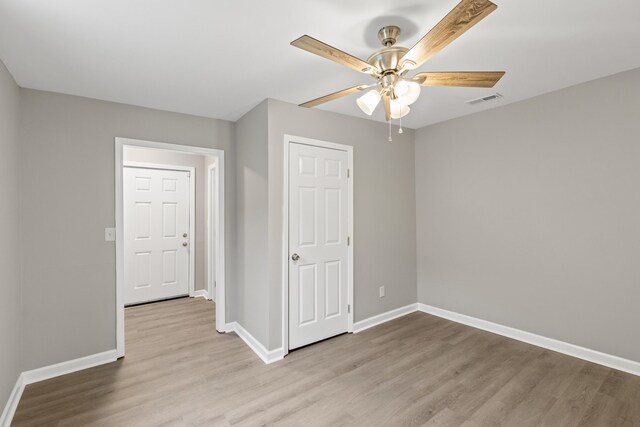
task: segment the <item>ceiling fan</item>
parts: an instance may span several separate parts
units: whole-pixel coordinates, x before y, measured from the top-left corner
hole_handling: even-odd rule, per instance
[[[331,60],[362,73],[372,76],[376,81],[371,84],[363,84],[346,89],[300,104],[303,107],[313,107],[355,93],[364,91],[372,86],[378,86],[357,99],[357,104],[365,114],[371,115],[382,99],[384,107],[386,120],[401,118],[409,113],[411,104],[417,100],[420,94],[420,86],[443,86],[492,88],[505,73],[501,72],[422,72],[410,77],[405,76],[411,71],[419,67],[460,36],[495,10],[497,6],[489,0],[463,0],[410,49],[395,45],[401,30],[396,26],[386,26],[379,30],[378,37],[384,48],[372,54],[366,62],[309,36],[305,35],[293,41],[291,45]]]

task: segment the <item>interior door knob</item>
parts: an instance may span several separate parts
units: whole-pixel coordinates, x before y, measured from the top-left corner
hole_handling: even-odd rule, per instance
[[[187,242],[183,242],[182,245],[182,246],[186,247],[187,246]]]
[[[294,261],[298,261],[300,258],[298,254],[297,253],[293,253],[295,254],[292,254],[291,259]]]

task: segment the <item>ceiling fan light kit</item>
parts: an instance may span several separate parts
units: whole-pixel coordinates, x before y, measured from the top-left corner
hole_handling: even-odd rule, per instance
[[[402,80],[395,84],[394,90],[395,94],[401,99],[408,105],[413,104],[418,98],[420,94],[420,85],[413,81]]]
[[[371,116],[374,111],[379,103],[381,99],[381,95],[379,91],[375,89],[369,91],[357,99],[356,102],[360,109],[367,115]]]
[[[385,120],[400,119],[410,112],[410,105],[417,101],[420,94],[420,86],[438,86],[492,88],[505,73],[501,72],[422,72],[408,78],[407,73],[419,67],[460,36],[495,10],[497,6],[488,0],[463,0],[410,49],[395,45],[402,29],[393,25],[383,27],[378,32],[378,38],[384,48],[369,56],[366,62],[309,36],[305,35],[293,41],[291,45],[331,60],[373,77],[376,81],[369,85],[361,85],[345,89],[299,105],[305,107],[313,107],[366,89],[373,86],[379,86],[357,98],[356,103],[365,114],[372,115],[381,99],[385,108]]]
[[[390,114],[392,119],[399,119],[407,115],[410,111],[410,107],[402,102],[400,99],[391,100],[390,106],[391,114]]]

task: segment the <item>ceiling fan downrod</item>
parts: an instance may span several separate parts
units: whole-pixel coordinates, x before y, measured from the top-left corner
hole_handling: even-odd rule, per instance
[[[391,26],[386,26],[381,28],[378,32],[378,38],[381,43],[384,47],[389,47],[393,46],[396,42],[402,30],[397,26]]]

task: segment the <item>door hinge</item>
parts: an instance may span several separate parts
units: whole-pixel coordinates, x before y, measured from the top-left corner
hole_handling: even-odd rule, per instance
[[[189,171],[187,171],[187,176],[190,177],[191,176],[191,172]]]
[[[349,315],[351,312],[351,306],[352,305],[348,304],[348,311],[347,309]]]
[[[350,236],[348,236],[347,239],[347,245],[350,246]]]
[[[347,178],[351,177],[350,176],[350,169],[347,169]]]

